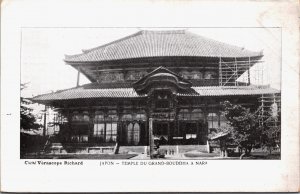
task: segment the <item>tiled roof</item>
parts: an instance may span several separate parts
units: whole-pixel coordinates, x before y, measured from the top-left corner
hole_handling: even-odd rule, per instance
[[[51,101],[60,100],[79,99],[100,98],[128,98],[142,97],[142,95],[138,95],[133,88],[113,88],[109,89],[105,88],[101,88],[97,87],[95,83],[91,83],[93,84],[88,84],[78,87],[65,90],[63,90],[51,93],[37,96],[31,99],[34,101]]]
[[[59,91],[52,93],[37,96],[31,99],[36,102],[49,101],[63,100],[78,99],[101,98],[131,98],[144,97],[147,95],[141,95],[136,92],[133,88],[113,88],[111,89],[101,88],[101,86],[96,83],[87,84],[79,87]],[[242,95],[256,95],[277,93],[281,91],[268,87],[245,86],[241,87],[219,87],[213,86],[215,87],[192,87],[189,92],[183,93],[179,93],[178,96],[221,96]]]
[[[217,86],[213,86],[211,87],[193,87],[191,88],[195,91],[192,92],[184,93],[177,94],[180,96],[226,96],[245,95],[255,95],[268,94],[279,93],[280,91],[276,89],[264,86],[265,87],[249,86],[235,86],[237,87],[231,86],[223,86],[225,87]]]
[[[257,57],[262,56],[262,52],[255,52],[247,50],[243,48],[231,45],[207,38],[182,30],[177,30],[173,31],[140,31],[134,34],[107,44],[91,49],[82,51],[83,53],[75,55],[65,55],[65,62],[104,61],[139,58],[173,56],[178,56],[207,57],[218,57],[231,58],[235,57],[239,58],[244,57]]]

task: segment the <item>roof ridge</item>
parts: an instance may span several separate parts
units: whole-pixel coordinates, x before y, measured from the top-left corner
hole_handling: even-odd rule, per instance
[[[186,34],[187,30],[183,29],[184,30],[141,30],[140,32],[143,34]]]

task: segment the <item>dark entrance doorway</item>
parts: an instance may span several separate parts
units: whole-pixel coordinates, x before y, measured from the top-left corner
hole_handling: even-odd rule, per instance
[[[169,136],[170,126],[168,122],[161,122],[155,121],[153,127],[153,131],[154,141],[160,144],[161,145],[167,144],[169,141]]]

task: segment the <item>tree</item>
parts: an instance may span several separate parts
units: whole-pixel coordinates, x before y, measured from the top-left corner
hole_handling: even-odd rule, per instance
[[[240,105],[231,104],[229,101],[226,101],[222,103],[222,107],[224,108],[224,114],[227,120],[230,127],[228,127],[228,131],[230,135],[230,138],[233,142],[235,144],[239,147],[240,152],[242,153],[241,158],[245,155],[249,155],[251,152],[252,148],[260,143],[261,131],[259,127],[258,119],[256,114],[251,112],[249,108],[246,108]]]
[[[26,130],[32,130],[30,129],[38,130],[42,125],[37,123],[36,121],[36,117],[32,114],[33,109],[28,106],[33,103],[28,99],[23,97],[21,97],[20,102],[20,125],[21,129]],[[25,89],[27,86],[26,82],[25,84],[21,84],[21,90]]]

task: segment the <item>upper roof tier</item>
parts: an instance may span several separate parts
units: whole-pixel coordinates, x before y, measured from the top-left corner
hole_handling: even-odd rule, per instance
[[[83,50],[83,53],[75,55],[65,55],[65,61],[70,63],[75,62],[86,62],[109,61],[127,59],[145,58],[154,57],[170,57],[174,56],[178,57],[211,57],[234,58],[255,57],[259,57],[263,55],[262,52],[255,52],[239,47],[224,43],[208,38],[200,36],[184,30],[160,31],[146,31],[144,30],[123,38],[98,47],[86,50]]]

